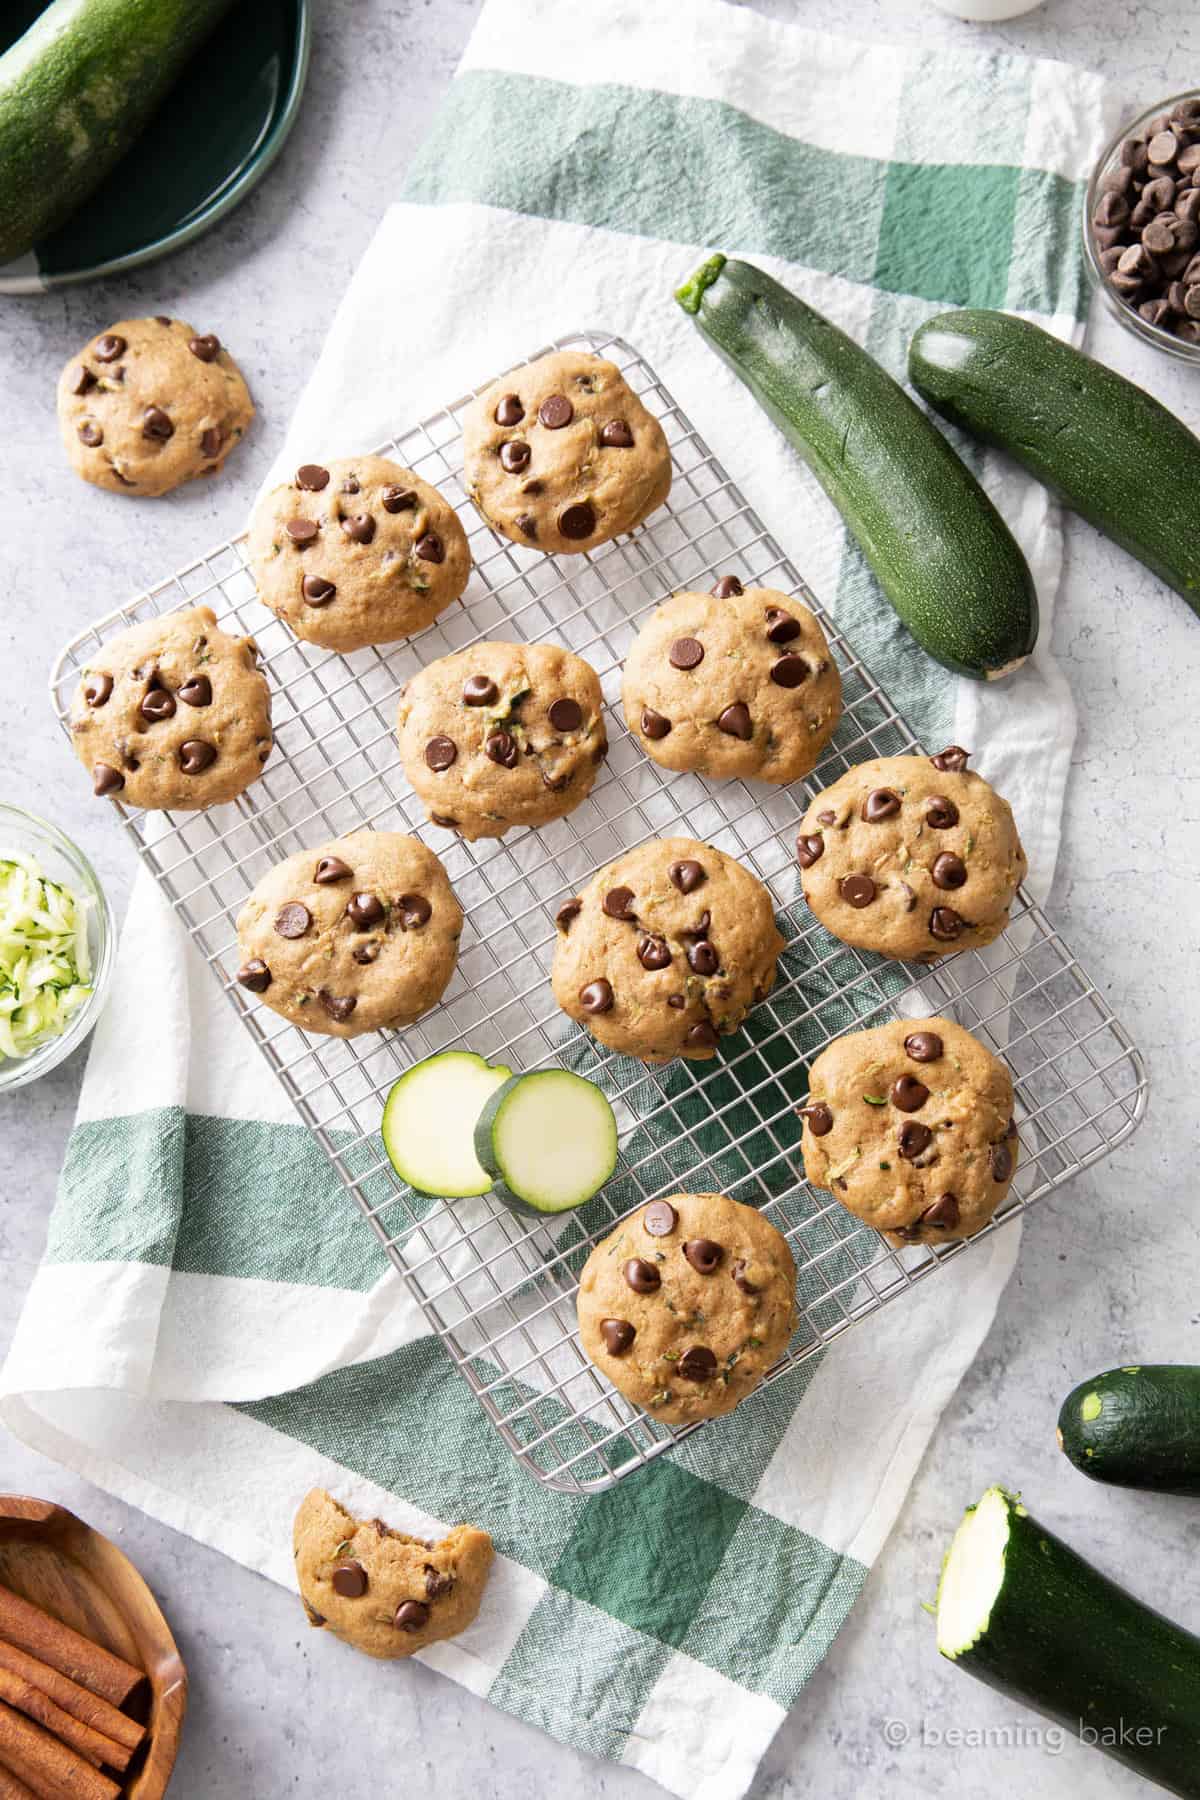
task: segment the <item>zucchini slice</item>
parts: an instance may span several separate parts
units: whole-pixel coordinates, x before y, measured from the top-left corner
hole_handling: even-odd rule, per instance
[[[937,1643],[940,1653],[994,1688],[1028,1704],[1171,1793],[1200,1797],[1200,1639],[1138,1601],[1032,1519],[1018,1497],[997,1486],[966,1512],[945,1558],[937,1598]]]
[[[494,1179],[496,1195],[517,1210],[553,1215],[582,1206],[611,1177],[617,1161],[617,1127],[610,1102],[594,1083],[569,1071],[555,1069],[514,1076],[489,1097],[474,1129],[475,1156]]]
[[[505,1065],[489,1066],[481,1056],[461,1050],[437,1054],[415,1065],[392,1086],[385,1106],[381,1129],[385,1149],[397,1174],[419,1192],[438,1197],[467,1197],[485,1194],[492,1185],[490,1174],[480,1166],[473,1147],[472,1127],[492,1093],[511,1078],[512,1071]]]
[[[1058,1443],[1074,1467],[1092,1479],[1116,1485],[1182,1495],[1200,1495],[1200,1368],[1193,1365],[1142,1365],[1110,1369],[1078,1385],[1064,1400],[1058,1419]]]

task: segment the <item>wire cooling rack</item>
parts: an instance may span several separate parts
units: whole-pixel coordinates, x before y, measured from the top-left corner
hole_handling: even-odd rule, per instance
[[[671,1190],[723,1191],[760,1206],[788,1237],[798,1268],[799,1326],[786,1355],[766,1377],[772,1383],[1123,1142],[1145,1109],[1145,1075],[1139,1054],[1055,928],[1022,890],[1004,937],[983,952],[965,951],[933,968],[903,967],[839,944],[808,914],[800,895],[792,838],[810,796],[855,762],[919,748],[910,730],[646,362],[619,337],[587,330],[544,347],[592,349],[612,359],[665,428],[676,466],[670,500],[641,530],[585,556],[551,560],[501,539],[477,518],[462,486],[461,417],[470,393],[382,448],[456,504],[469,535],[475,570],[463,600],[407,645],[337,657],[302,644],[256,600],[242,538],[220,546],[80,635],[58,658],[50,685],[63,724],[80,669],[116,630],[202,600],[228,630],[255,636],[273,693],[277,748],[260,779],[236,802],[202,813],[144,814],[118,807],[124,826],[250,1032],[513,1454],[543,1484],[576,1493],[606,1489],[699,1427],[667,1428],[617,1396],[580,1350],[574,1312],[578,1273],[589,1248],[632,1206]],[[1007,1060],[1015,1083],[1022,1158],[1004,1210],[971,1242],[898,1251],[801,1178],[798,1119],[812,1056],[841,1031],[924,1010],[951,1015]],[[712,1061],[651,1068],[603,1051],[556,1009],[548,982],[556,907],[621,850],[654,835],[689,834],[732,853],[771,889],[787,941],[775,987]],[[411,1028],[346,1041],[303,1034],[238,988],[234,919],[249,889],[274,861],[362,825],[415,832],[440,854],[466,914],[458,968],[441,1004]],[[647,760],[622,724],[619,669],[642,616],[676,588],[707,588],[722,572],[798,595],[819,617],[841,669],[846,704],[839,732],[810,779],[783,790],[669,774]],[[496,635],[564,643],[596,667],[609,705],[611,755],[590,797],[563,821],[471,846],[429,823],[401,773],[393,732],[398,689],[419,666],[479,639]],[[623,1151],[615,1180],[581,1213],[547,1223],[517,1216],[492,1198],[429,1202],[395,1178],[378,1135],[388,1088],[412,1062],[457,1044],[525,1070],[565,1062],[600,1080],[616,1107]]]

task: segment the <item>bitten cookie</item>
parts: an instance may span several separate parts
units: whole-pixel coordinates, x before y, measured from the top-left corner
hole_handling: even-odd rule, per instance
[[[142,808],[196,810],[235,798],[259,776],[273,746],[268,682],[257,666],[257,648],[252,639],[231,637],[219,628],[209,606],[197,606],[143,622],[111,638],[89,660],[71,705],[70,726],[75,752],[92,776],[94,794]]]
[[[654,1065],[679,1056],[702,1060],[714,1055],[720,1036],[735,1031],[752,1005],[769,993],[784,941],[776,927],[770,894],[760,881],[730,857],[708,845],[681,837],[652,840],[622,855],[597,874],[581,894],[559,907],[552,973],[553,991],[560,1007],[605,1046]]]
[[[1011,1081],[1007,1068],[967,1031],[947,1019],[900,1020],[838,1038],[811,1064],[809,1102],[802,1108],[804,1173],[815,1186],[829,1189],[849,1211],[886,1235],[892,1243],[939,1243],[970,1236],[987,1223],[1008,1192],[1018,1156]]]
[[[557,554],[585,552],[633,529],[665,501],[671,484],[671,455],[660,424],[633,393],[614,363],[580,351],[553,352],[493,383],[469,408],[464,421],[464,461],[467,488],[488,523],[514,542]]]
[[[718,1194],[679,1194],[652,1202],[626,1219],[593,1249],[582,1271],[577,1305],[581,1342],[588,1357],[626,1398],[665,1422],[682,1424],[727,1414],[759,1384],[765,1372],[783,1355],[795,1324],[795,1265],[785,1238],[759,1211]]]
[[[499,836],[517,826],[540,826],[573,810],[589,793],[608,748],[599,681],[591,666],[557,645],[523,645],[497,641],[481,643],[432,662],[408,683],[398,707],[398,738],[403,768],[434,822],[471,840]]]
[[[965,768],[968,753],[952,745],[932,758],[911,755],[873,760],[854,766],[809,804],[796,841],[805,898],[813,913],[840,941],[902,960],[933,962],[948,954],[989,944],[1003,930],[1027,864],[1010,807],[981,777]]]
[[[629,653],[622,678],[625,720],[647,754],[667,769],[696,771],[716,779],[755,778],[774,783],[788,783],[810,772],[831,737],[841,714],[841,681],[822,630],[809,609],[786,593],[767,588],[744,589],[736,576],[725,575],[709,593],[679,592],[658,608],[641,629]]]
[[[273,867],[254,887],[237,920],[241,964],[235,979],[276,1012],[309,1032],[349,1038],[375,1029],[406,1026],[437,1004],[455,968],[463,914],[439,859],[417,839],[401,834],[363,830],[296,854]]]
[[[269,492],[257,504],[249,526],[248,555],[260,599],[288,624],[297,637],[340,653],[393,641],[418,633],[465,591],[471,567],[467,538],[454,510],[431,485],[397,464],[376,455],[302,464],[291,479]]]
[[[373,1657],[390,1660],[410,1656],[428,1645],[460,1634],[476,1618],[493,1559],[492,1539],[486,1532],[468,1525],[456,1525],[439,1541],[420,1539],[389,1527],[381,1519],[357,1520],[322,1489],[312,1489],[299,1507],[293,1526],[294,1557],[299,1588],[309,1622]]]
[[[255,410],[240,369],[213,333],[198,335],[187,322],[162,316],[121,321],[91,341],[67,365],[58,381],[57,402],[60,427],[71,465],[84,480],[116,493],[157,497],[200,475],[217,472],[245,433]]]

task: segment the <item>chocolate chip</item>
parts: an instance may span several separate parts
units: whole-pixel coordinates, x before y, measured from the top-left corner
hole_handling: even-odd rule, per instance
[[[672,959],[670,950],[663,938],[659,937],[644,936],[638,941],[637,954],[641,965],[647,970],[653,972],[659,971],[670,966]]]
[[[744,593],[743,585],[736,576],[729,575],[720,578],[711,590],[714,597],[723,598],[739,596]]]
[[[930,917],[929,927],[931,935],[939,941],[953,941],[959,937],[966,923],[957,912],[947,907],[938,907],[933,910]]]
[[[970,753],[958,745],[951,745],[930,758],[932,765],[943,772],[961,772],[966,766]]]
[[[329,603],[337,593],[335,584],[320,576],[307,574],[302,580],[302,596],[309,605],[322,606]]]
[[[114,362],[127,350],[127,342],[121,335],[108,333],[101,336],[94,345],[93,352],[96,360],[106,364]]]
[[[530,462],[531,452],[528,444],[520,440],[512,440],[504,443],[500,448],[499,457],[502,467],[509,473],[516,474],[524,470]]]
[[[322,1628],[326,1622],[325,1617],[312,1607],[306,1599],[301,1599],[310,1625],[315,1628]],[[159,323],[169,323],[169,321],[160,320]]]
[[[993,1180],[998,1183],[1006,1182],[1011,1177],[1013,1166],[1013,1157],[1008,1142],[1001,1142],[991,1145],[989,1152],[990,1169]]]
[[[797,857],[801,867],[806,869],[812,867],[824,853],[824,839],[820,834],[806,835],[801,834],[796,841]]]
[[[771,667],[770,680],[784,689],[796,689],[808,678],[809,668],[807,661],[799,654],[789,654],[778,659]]]
[[[327,485],[330,479],[330,470],[312,463],[301,465],[296,472],[295,485],[304,490],[314,492],[322,491]]]
[[[901,797],[892,790],[885,787],[871,791],[864,800],[861,809],[861,818],[867,822],[879,822],[897,815],[901,808]]]
[[[315,521],[299,516],[286,522],[284,530],[294,545],[301,546],[309,544],[317,537],[319,528]]]
[[[940,1059],[944,1052],[943,1040],[937,1033],[925,1030],[919,1030],[908,1035],[904,1041],[904,1048],[908,1056],[913,1060],[920,1063],[927,1063]]]
[[[370,892],[358,892],[352,896],[345,909],[352,922],[361,929],[368,929],[382,921],[386,915],[386,908],[378,896]]]
[[[574,415],[574,409],[570,400],[564,395],[556,393],[549,396],[540,404],[538,418],[544,427],[551,430],[561,429],[570,423]]]
[[[669,650],[669,660],[672,666],[681,671],[688,671],[699,666],[704,657],[704,647],[695,637],[683,637],[673,642]]]
[[[629,921],[633,920],[637,917],[632,904],[634,897],[633,891],[625,886],[617,886],[607,892],[602,900],[602,908],[606,915],[615,919]]]
[[[376,532],[376,521],[369,513],[342,517],[340,522],[342,531],[351,542],[364,546],[371,544]]]
[[[802,628],[801,622],[794,616],[777,607],[769,607],[766,612],[767,626],[766,634],[769,641],[776,644],[782,644],[792,641],[801,634]]]
[[[419,928],[427,923],[432,915],[432,905],[423,895],[406,893],[401,895],[395,903],[395,915],[402,930],[410,930]]]
[[[443,772],[453,764],[457,756],[456,746],[451,739],[443,735],[438,735],[429,740],[425,748],[424,756],[428,767],[435,772]]]
[[[633,446],[633,435],[627,423],[622,419],[608,421],[602,428],[599,435],[599,443],[605,447],[629,448]]]
[[[702,940],[691,945],[687,951],[687,961],[692,971],[703,977],[708,977],[716,973],[720,965],[720,959],[713,945],[708,940]]]
[[[929,1127],[914,1120],[908,1120],[901,1126],[898,1137],[899,1154],[907,1160],[914,1160],[924,1152],[932,1142],[933,1134]]]
[[[963,886],[967,879],[967,868],[962,858],[955,853],[943,852],[936,857],[932,866],[932,880],[937,887],[944,890],[952,890]]]
[[[355,996],[333,996],[325,990],[320,990],[318,996],[324,1010],[332,1021],[342,1023],[349,1019],[355,1010],[357,1001]]]
[[[740,1291],[748,1295],[756,1295],[761,1291],[760,1287],[749,1279],[747,1273],[748,1263],[742,1258],[734,1263],[731,1273],[733,1281]]]
[[[418,502],[418,497],[415,491],[396,485],[390,485],[381,490],[381,504],[386,512],[393,515],[405,510],[416,509]]]
[[[490,705],[498,699],[499,691],[497,684],[485,675],[472,675],[465,681],[462,691],[462,698],[465,705],[472,706]]]
[[[692,1026],[687,1033],[685,1039],[685,1044],[694,1048],[705,1048],[714,1047],[718,1041],[718,1034],[714,1026],[709,1021],[700,1021]]]
[[[669,1235],[675,1230],[678,1222],[678,1215],[675,1208],[666,1200],[657,1200],[650,1203],[645,1209],[642,1221],[644,1230],[651,1236],[662,1237]]]
[[[719,730],[742,741],[750,741],[753,735],[753,728],[749,709],[744,702],[737,702],[726,708],[720,714],[716,722]]]
[[[491,761],[510,770],[515,768],[519,762],[520,750],[516,739],[509,733],[501,730],[493,732],[486,738],[484,746],[485,753]]]
[[[670,1008],[678,1010],[682,1010],[686,1005],[686,1001],[684,995],[678,993],[668,996],[667,1003]]]
[[[431,813],[430,818],[432,823],[444,829],[458,829],[458,820],[452,816]]]
[[[958,1224],[960,1215],[958,1199],[953,1193],[948,1192],[943,1194],[920,1215],[920,1223],[934,1227],[949,1229]]]
[[[454,1578],[450,1573],[438,1570],[431,1565],[425,1564],[424,1569],[426,1595],[429,1600],[434,1601],[453,1590]]]
[[[343,860],[335,856],[323,856],[315,867],[313,879],[318,885],[332,885],[352,877],[352,870]]]
[[[562,535],[569,540],[576,541],[589,537],[595,529],[596,517],[594,508],[588,500],[572,504],[564,509],[559,518],[559,528]]]
[[[672,728],[670,720],[651,708],[643,708],[641,719],[641,729],[644,735],[653,741],[660,740],[669,734]]]
[[[70,392],[77,396],[81,396],[87,393],[96,383],[97,377],[84,365],[79,365],[76,372],[76,377]]]
[[[395,1629],[411,1634],[420,1631],[428,1622],[430,1616],[429,1607],[423,1602],[415,1600],[407,1600],[400,1604],[395,1611],[394,1620]]]
[[[646,1294],[657,1291],[661,1285],[661,1277],[658,1267],[653,1263],[641,1258],[631,1258],[624,1263],[623,1276],[628,1286],[635,1292]]]
[[[312,924],[312,916],[308,908],[301,902],[288,902],[278,912],[274,921],[275,933],[287,939],[297,939],[303,936]]]
[[[538,536],[537,521],[532,515],[526,514],[518,517],[516,521],[516,525],[524,535],[532,541],[537,541]]]
[[[607,979],[599,978],[583,986],[579,993],[579,1000],[585,1011],[592,1014],[601,1014],[610,1010],[614,1002],[613,989]]]
[[[700,916],[695,926],[689,931],[685,931],[683,935],[695,940],[707,937],[711,924],[711,913],[706,909]]]
[[[112,694],[114,683],[110,673],[96,673],[88,676],[83,687],[84,698],[89,707],[96,708],[105,705]]]
[[[876,897],[877,890],[874,880],[866,874],[854,873],[842,878],[838,883],[840,896],[855,909],[862,909],[872,903]]]
[[[817,814],[817,822],[826,826],[832,826],[836,824],[836,813],[831,810],[825,810]]]
[[[197,336],[190,339],[188,347],[191,353],[204,363],[211,363],[216,360],[221,348],[219,340],[214,334],[209,333],[202,336]]]
[[[1163,166],[1170,165],[1178,153],[1180,146],[1175,134],[1168,128],[1153,134],[1147,146],[1149,163]]]
[[[704,1237],[686,1241],[683,1245],[683,1253],[688,1262],[697,1272],[707,1276],[715,1273],[725,1254],[722,1246]]]
[[[93,767],[93,791],[96,796],[104,797],[125,787],[125,776],[117,769],[104,762],[97,762]]]
[[[150,688],[141,701],[139,711],[142,717],[150,722],[159,722],[173,717],[176,710],[175,697],[167,690],[159,685]]]
[[[717,1360],[712,1350],[704,1346],[690,1346],[681,1356],[676,1366],[676,1374],[681,1378],[696,1382],[704,1382],[710,1380],[716,1374]]]
[[[161,407],[151,406],[146,409],[143,415],[142,436],[153,441],[165,441],[173,436],[175,428],[168,414]]]
[[[924,822],[934,829],[949,829],[958,823],[960,815],[957,806],[947,797],[940,795],[929,796],[924,814]]]
[[[331,1583],[336,1593],[345,1598],[358,1598],[366,1593],[368,1586],[367,1572],[360,1562],[353,1560],[347,1560],[336,1565],[332,1572]]]
[[[825,1102],[817,1102],[800,1109],[800,1117],[807,1123],[810,1133],[815,1137],[823,1137],[833,1128],[833,1116],[830,1108]]]
[[[270,969],[262,959],[253,958],[237,970],[235,978],[240,985],[255,993],[262,993],[269,987],[272,978]]]
[[[212,744],[204,740],[187,740],[181,744],[178,754],[180,770],[187,775],[196,775],[210,767],[217,759],[217,750]]]
[[[1018,1134],[1015,1118],[1010,1117],[1006,1129],[1005,1135],[1007,1140],[1011,1142],[1017,1142]]]
[[[929,1090],[924,1084],[914,1077],[906,1073],[896,1078],[890,1090],[890,1098],[893,1105],[899,1110],[906,1113],[915,1112],[921,1109],[929,1098]]]
[[[445,553],[442,541],[437,533],[430,531],[422,535],[415,545],[415,555],[422,560],[437,565],[443,563]]]
[[[669,865],[668,874],[672,882],[681,893],[690,894],[700,887],[706,879],[706,872],[701,864],[693,859],[682,859]]]
[[[577,898],[570,898],[560,906],[556,915],[556,924],[558,928],[566,932],[574,918],[578,916],[582,909],[582,902]]]
[[[632,1345],[636,1335],[635,1327],[628,1321],[623,1319],[605,1318],[600,1321],[599,1329],[608,1353],[614,1356],[619,1356],[627,1352]]]
[[[77,427],[77,434],[82,443],[88,447],[99,447],[103,442],[103,431],[94,421],[85,420]]]
[[[523,406],[518,396],[514,393],[509,393],[501,397],[494,411],[494,420],[503,427],[511,427],[521,422],[525,415]]]
[[[377,960],[381,946],[379,940],[371,939],[352,947],[351,953],[354,960],[361,965],[368,965]]]
[[[581,725],[583,716],[581,707],[577,701],[569,697],[564,697],[555,701],[549,708],[549,720],[554,730],[566,734],[577,730]]]

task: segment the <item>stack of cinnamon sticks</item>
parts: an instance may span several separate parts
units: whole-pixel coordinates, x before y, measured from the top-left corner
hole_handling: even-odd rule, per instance
[[[125,1773],[147,1730],[121,1710],[146,1680],[144,1673],[4,1587],[0,1585],[0,1800],[116,1800],[123,1790]]]

